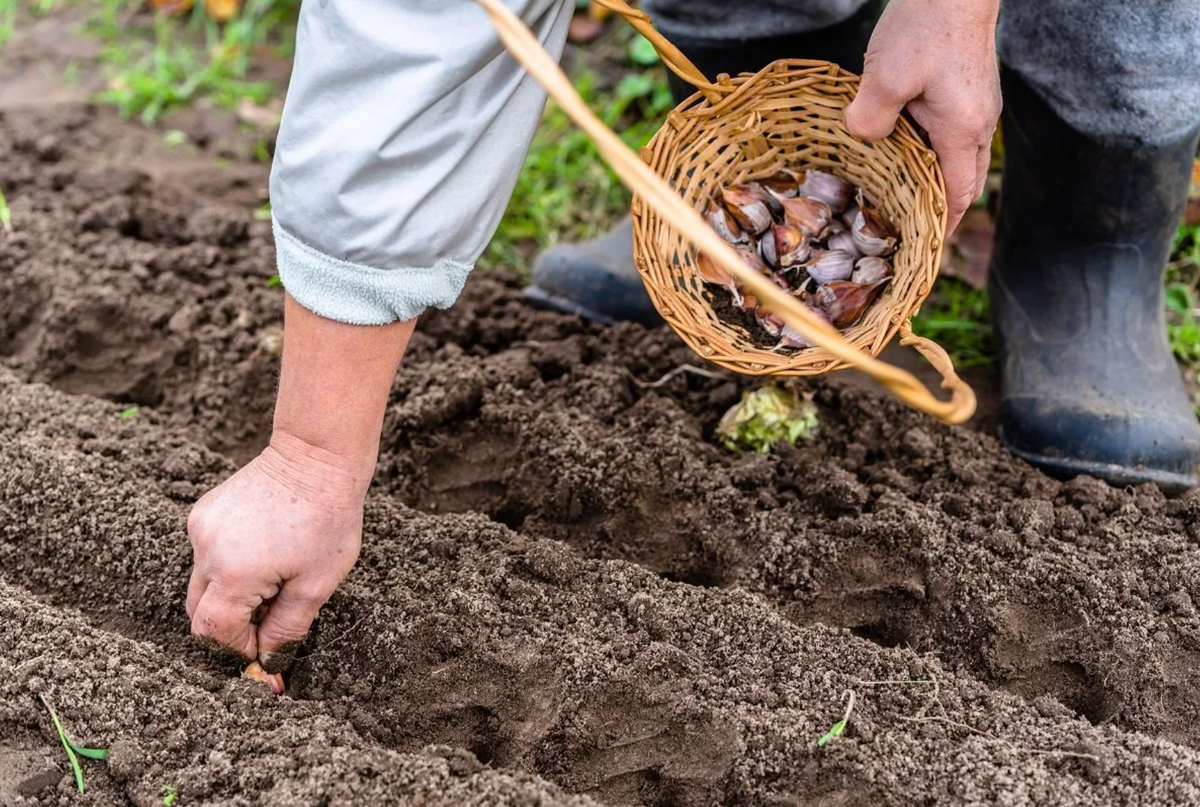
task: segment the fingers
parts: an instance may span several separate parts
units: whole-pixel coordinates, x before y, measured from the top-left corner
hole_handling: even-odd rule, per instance
[[[950,139],[931,134],[932,144],[939,157],[945,181],[947,205],[947,238],[955,230],[965,213],[977,197],[977,190],[981,184],[979,173],[980,162],[979,147],[976,142]]]
[[[312,624],[327,597],[315,593],[295,580],[285,584],[271,603],[258,628],[258,652],[264,668],[270,672],[279,672],[290,664],[292,651],[295,645],[306,637]]]
[[[868,63],[863,76],[858,94],[845,111],[844,121],[849,133],[860,139],[870,141],[880,140],[891,134],[905,105],[918,94],[894,78],[886,75],[884,71]]]
[[[192,615],[192,632],[196,636],[216,642],[248,660],[256,659],[258,653],[257,632],[252,620],[253,612],[260,602],[259,598],[248,599],[217,581],[212,581],[206,587]]]
[[[190,620],[194,615],[208,584],[207,580],[199,571],[198,567],[194,566],[190,576],[185,607],[187,614]]]
[[[978,201],[983,195],[986,187],[989,170],[991,166],[991,160],[992,152],[990,140],[987,144],[980,145],[977,157],[977,182],[973,201]]]

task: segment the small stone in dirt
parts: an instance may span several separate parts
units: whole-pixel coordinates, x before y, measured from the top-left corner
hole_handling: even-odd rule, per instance
[[[35,153],[39,160],[48,163],[54,163],[59,161],[63,155],[60,139],[56,135],[48,134],[41,137],[35,142],[34,147]]]
[[[1008,509],[1008,518],[1010,523],[1014,528],[1022,533],[1029,533],[1041,537],[1047,537],[1054,526],[1056,520],[1054,506],[1049,502],[1038,500],[1015,501]]]
[[[525,564],[529,571],[542,580],[561,586],[569,583],[580,572],[580,561],[574,553],[559,544],[546,541],[532,542],[525,552]]]
[[[109,769],[113,776],[121,780],[133,780],[140,776],[145,769],[147,762],[145,753],[135,741],[126,739],[121,739],[113,742],[110,746],[107,760]]]

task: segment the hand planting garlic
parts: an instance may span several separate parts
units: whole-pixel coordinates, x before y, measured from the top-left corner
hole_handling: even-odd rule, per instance
[[[900,245],[897,229],[867,202],[862,190],[843,178],[821,170],[795,170],[784,168],[774,175],[722,188],[705,203],[704,218],[719,236],[733,246],[746,267],[769,276],[777,285],[809,306],[822,319],[842,331],[858,323],[894,276],[893,256]],[[705,283],[726,289],[736,309],[748,314],[766,336],[778,341],[773,350],[802,350],[812,345],[774,313],[764,310],[754,296],[746,294],[734,278],[705,256],[699,255],[699,270]]]

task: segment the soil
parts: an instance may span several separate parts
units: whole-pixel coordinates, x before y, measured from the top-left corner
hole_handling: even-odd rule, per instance
[[[988,431],[937,425],[846,376],[794,384],[818,404],[822,427],[814,440],[769,456],[730,454],[711,438],[716,421],[753,381],[669,371],[700,363],[666,328],[601,327],[527,306],[514,273],[476,274],[456,307],[426,315],[393,390],[359,566],[329,603],[287,674],[289,694],[279,699],[188,639],[183,604],[191,554],[185,527],[190,504],[266,444],[278,358],[283,291],[267,284],[274,268],[269,226],[252,215],[264,197],[265,166],[166,148],[160,136],[75,100],[6,108],[0,118],[0,184],[11,203],[15,232],[0,236],[0,805],[159,805],[169,785],[180,804],[649,805],[1154,805],[1200,802],[1200,494],[1169,500],[1153,486],[1118,491],[1092,479],[1055,482],[1007,455]],[[50,700],[77,743],[112,749],[108,763],[84,761],[88,794],[79,798],[40,695]],[[844,735],[818,746],[853,700]]]

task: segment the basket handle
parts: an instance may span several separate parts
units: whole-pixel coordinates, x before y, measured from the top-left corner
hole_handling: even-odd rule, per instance
[[[722,240],[685,201],[590,110],[555,61],[546,52],[532,33],[500,0],[477,0],[490,16],[504,45],[583,131],[590,136],[598,151],[626,185],[698,248],[723,267],[768,308],[815,345],[821,347],[837,359],[869,375],[910,406],[949,423],[965,423],[975,412],[976,400],[972,389],[959,379],[947,354],[933,342],[913,335],[906,322],[900,325],[904,344],[911,345],[928,358],[943,376],[942,387],[950,393],[949,401],[938,400],[914,375],[874,358],[848,343],[837,330],[817,317],[809,309],[764,276],[746,267],[729,244]],[[603,5],[650,28],[648,18],[630,8],[621,0],[598,0]]]
[[[668,69],[685,81],[699,89],[710,102],[715,104],[727,93],[735,89],[732,85],[726,86],[711,83],[701,70],[673,44],[654,28],[649,16],[643,11],[633,8],[624,0],[592,0],[593,4],[620,15],[639,33],[651,43]]]

